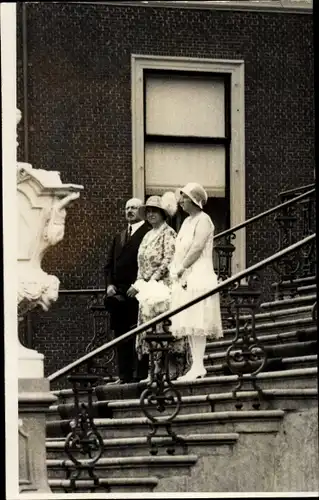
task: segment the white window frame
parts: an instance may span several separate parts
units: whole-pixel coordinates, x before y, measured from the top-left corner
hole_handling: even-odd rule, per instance
[[[145,195],[144,128],[144,92],[143,71],[147,69],[201,72],[216,73],[228,73],[231,77],[231,133],[230,156],[230,226],[232,227],[246,220],[245,205],[245,113],[244,90],[244,60],[236,60],[208,59],[131,54],[131,101],[132,123],[132,186],[133,196],[144,200]],[[234,274],[246,268],[246,232],[244,228],[236,232],[235,252],[233,256],[232,273]]]

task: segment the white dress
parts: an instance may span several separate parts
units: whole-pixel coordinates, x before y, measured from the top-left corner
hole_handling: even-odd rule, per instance
[[[175,243],[175,252],[171,267],[172,271],[185,263],[186,269],[181,277],[175,280],[172,287],[171,308],[174,309],[210,290],[217,286],[218,282],[213,265],[213,248],[214,226],[210,217],[205,212],[200,212],[194,216],[188,216],[184,221],[177,236]],[[177,337],[193,335],[210,336],[214,338],[219,338],[223,336],[219,293],[210,297],[171,317],[172,325],[171,330],[173,335]],[[188,267],[187,262],[199,251],[199,257]]]

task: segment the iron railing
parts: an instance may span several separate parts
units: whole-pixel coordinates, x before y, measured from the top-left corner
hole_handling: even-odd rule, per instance
[[[291,221],[291,214],[294,206],[300,202],[303,203],[303,228],[298,237],[306,236],[314,231],[314,196],[315,192],[314,183],[279,193],[281,203],[231,228],[217,234],[214,238],[214,251],[217,256],[217,265],[216,272],[219,281],[229,278],[232,274],[232,261],[235,249],[236,232],[250,226],[272,214],[277,214],[275,221],[278,225],[278,250],[293,243],[292,236],[296,215]],[[90,296],[86,308],[90,311],[93,323],[91,327],[92,334],[83,351],[88,352],[106,339],[111,339],[112,332],[109,326],[109,317],[104,307],[103,301],[105,290],[101,289],[92,289],[60,290],[58,295],[65,297]],[[292,278],[296,277],[298,272],[300,276],[315,275],[315,261],[313,257],[315,252],[315,241],[312,248],[303,255],[303,264],[298,263],[298,269],[291,268],[289,258],[284,269],[274,268],[279,278],[276,284],[276,298],[282,298],[284,293],[294,294],[296,288]],[[21,335],[21,340],[28,348],[33,348],[33,311],[26,315],[24,326],[24,331]],[[230,296],[222,291],[221,296],[221,307],[224,326],[233,326],[233,317],[228,315]],[[103,361],[103,366],[99,366],[105,371],[105,367],[111,368],[111,364],[115,357],[115,349]],[[107,378],[112,379],[112,374],[108,373]],[[282,216],[278,215],[282,210]]]
[[[173,338],[169,328],[171,324],[170,318],[176,314],[193,305],[226,289],[232,298],[232,306],[235,311],[236,333],[231,345],[227,351],[226,362],[230,371],[237,376],[237,383],[232,392],[235,403],[240,399],[240,392],[247,389],[247,384],[258,394],[253,403],[254,408],[258,409],[263,398],[263,392],[258,383],[258,375],[267,363],[267,352],[257,337],[255,327],[255,318],[261,292],[261,271],[268,266],[272,266],[289,255],[298,260],[298,252],[306,246],[311,245],[316,237],[314,233],[227,279],[212,290],[173,310],[168,311],[99,347],[47,377],[51,383],[71,373],[75,400],[74,415],[70,423],[71,429],[65,443],[66,452],[73,464],[73,478],[78,479],[82,473],[88,472],[98,486],[98,479],[94,472],[94,468],[103,451],[103,441],[98,429],[94,426],[92,400],[90,396],[87,405],[83,402],[79,406],[79,394],[83,392],[97,380],[90,372],[91,360],[129,338],[147,330],[146,340],[150,342],[150,351],[152,357],[157,349],[161,349],[163,367],[155,374],[152,369],[150,380],[140,396],[140,405],[149,423],[150,430],[147,438],[151,453],[156,454],[158,450],[153,440],[163,428],[167,436],[171,438],[171,445],[166,449],[167,453],[175,453],[175,445],[184,445],[183,440],[173,430],[173,423],[181,408],[181,395],[178,384],[171,381],[168,368],[169,345]],[[156,327],[161,322],[163,326],[163,334],[156,333]],[[79,454],[88,455],[88,459],[82,461],[78,459]],[[243,324],[241,321],[243,310],[247,313]],[[72,467],[68,466],[67,472],[68,478],[72,472]],[[85,367],[84,373],[78,372],[81,367]],[[160,415],[154,415],[154,408]],[[242,279],[247,279],[243,285]],[[73,373],[77,369],[78,373]]]
[[[279,197],[281,201],[279,204],[231,228],[217,234],[214,238],[214,250],[218,256],[218,265],[216,271],[219,280],[229,278],[232,274],[232,262],[234,253],[236,249],[235,243],[237,231],[248,227],[272,214],[276,214],[275,220],[278,230],[278,242],[279,240],[278,251],[293,242],[292,238],[294,226],[296,225],[298,218],[293,212],[299,202],[303,202],[303,221],[302,228],[296,240],[308,235],[315,230],[314,211],[315,207],[314,203],[315,191],[314,183],[302,187],[280,193]],[[293,196],[293,192],[298,192],[298,196]],[[282,276],[282,281],[286,281],[286,276]],[[309,268],[309,275],[314,270]],[[278,283],[279,290],[282,283]],[[282,216],[278,214],[282,211]],[[303,268],[305,271],[305,264]]]
[[[150,381],[140,395],[141,408],[147,418],[150,430],[147,437],[151,454],[156,454],[158,451],[153,439],[162,429],[172,441],[167,448],[167,453],[174,454],[176,445],[184,445],[183,440],[173,430],[174,420],[180,412],[182,399],[178,383],[172,382],[168,368],[170,352],[169,346],[173,339],[170,329],[171,317],[189,307],[217,293],[226,299],[226,312],[228,317],[235,325],[235,335],[225,357],[225,362],[230,372],[237,376],[237,383],[233,390],[233,396],[236,408],[241,409],[240,394],[249,384],[258,395],[253,402],[254,409],[259,408],[264,395],[258,383],[258,374],[264,369],[268,362],[266,350],[257,337],[255,325],[256,316],[260,303],[263,276],[261,272],[268,266],[278,274],[277,292],[282,298],[287,282],[293,289],[295,277],[308,276],[315,268],[307,266],[307,261],[315,262],[314,205],[313,201],[315,190],[311,185],[298,190],[304,191],[291,199],[292,190],[281,194],[288,197],[281,204],[215,236],[215,241],[226,239],[226,249],[224,244],[216,245],[219,256],[226,257],[226,265],[219,267],[219,278],[223,279],[216,288],[200,296],[177,309],[169,311],[94,349],[77,360],[49,375],[48,379],[53,383],[72,373],[69,379],[73,383],[74,403],[73,417],[70,422],[70,430],[65,443],[65,450],[73,465],[66,470],[67,478],[72,478],[72,485],[82,474],[87,473],[97,486],[100,481],[93,470],[103,452],[103,440],[94,424],[92,398],[93,385],[100,379],[95,373],[93,361],[108,352],[112,352],[117,345],[131,337],[147,331],[146,339],[150,345],[150,354],[151,360],[159,349],[162,353],[160,369],[155,371],[152,362]],[[283,211],[283,215],[276,218],[279,225],[279,250],[271,256],[251,266],[231,277],[231,260],[235,247],[230,240],[235,240],[235,232],[269,215]],[[304,214],[301,232],[304,237],[297,242],[293,242],[292,231],[296,218],[291,215],[292,208],[299,202],[304,202],[303,209]],[[105,315],[104,306],[96,303],[96,311]],[[89,395],[87,403],[80,401],[80,393]],[[85,291],[90,293],[103,295],[104,289]],[[75,295],[84,291],[62,291],[62,293]],[[316,302],[312,309],[312,319],[316,320]],[[156,326],[162,324],[163,334],[156,333]],[[79,455],[89,456],[86,460],[79,460]]]
[[[113,338],[113,333],[110,324],[110,318],[108,313],[106,312],[104,304],[105,290],[104,288],[97,289],[61,289],[58,294],[65,297],[89,296],[86,306],[92,320],[92,333],[85,347],[84,353],[89,353],[92,349]],[[103,378],[105,382],[114,380],[115,377],[110,373],[111,368],[111,364],[116,358],[116,349],[112,349],[106,352],[103,357],[96,358],[91,360],[90,369],[90,373],[103,374]]]
[[[293,243],[293,235],[297,217],[292,213],[298,203],[302,203],[302,228],[298,235],[300,238],[312,233],[315,228],[314,216],[315,212],[314,196],[315,194],[314,183],[282,192],[279,196],[282,202],[278,205],[214,236],[214,250],[218,257],[218,265],[216,270],[219,281],[229,278],[232,274],[232,260],[235,248],[236,231],[248,227],[272,214],[276,215],[275,221],[278,225],[278,250]],[[105,340],[111,340],[113,334],[109,326],[109,316],[105,310],[103,302],[105,289],[94,289],[60,290],[60,297],[67,297],[90,296],[86,307],[90,312],[93,324],[89,324],[89,330],[92,334],[88,342],[83,345],[83,339],[79,348],[86,353],[105,342]],[[278,265],[273,266],[278,278],[275,289],[276,298],[280,299],[285,295],[294,296],[297,287],[294,280],[297,277],[312,276],[316,274],[315,240],[312,245],[306,248],[300,260],[296,263],[289,258],[285,259]],[[116,355],[115,348],[102,359],[92,360],[91,372],[97,373],[102,370],[107,380],[112,380],[116,369],[112,364]],[[233,327],[235,323],[234,315],[230,313],[230,308],[233,299],[226,289],[221,291],[221,308],[224,327]],[[25,315],[24,330],[20,336],[23,343],[33,349],[33,326],[34,312]],[[264,290],[267,284],[264,279]]]
[[[105,332],[109,330],[107,321],[108,317],[104,314],[105,310],[104,303],[105,288],[99,288],[97,289],[59,289],[59,296],[89,296],[87,307],[88,311],[92,314],[93,322],[92,335],[89,340],[85,348],[85,352],[89,352],[91,347],[98,341],[101,336],[105,337]]]
[[[150,329],[156,327],[156,325],[167,320],[172,316],[182,311],[215,294],[220,293],[225,289],[231,287],[238,288],[242,279],[254,274],[255,272],[261,270],[270,264],[278,261],[287,255],[303,247],[312,243],[315,239],[317,233],[314,233],[278,252],[256,264],[255,264],[220,283],[217,287],[201,295],[189,302],[173,310],[163,313],[151,320],[135,328],[88,353],[66,366],[58,370],[47,377],[51,383],[68,374],[74,369],[90,361],[90,359],[131,337]]]

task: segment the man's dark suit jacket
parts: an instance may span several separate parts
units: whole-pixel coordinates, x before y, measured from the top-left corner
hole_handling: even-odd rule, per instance
[[[126,241],[126,230],[116,235],[112,242],[105,267],[105,280],[106,290],[109,285],[114,285],[117,289],[116,295],[105,298],[105,307],[110,312],[111,318],[111,327],[117,337],[127,332],[136,326],[138,315],[138,302],[136,298],[129,298],[126,294],[127,290],[136,281],[138,266],[137,260],[138,248],[144,236],[151,228],[148,223],[144,223],[134,233],[128,241]],[[146,377],[148,368],[148,361],[146,360],[145,365],[138,363],[135,351],[135,337],[129,339],[124,343],[118,345],[117,349],[118,357],[118,374],[120,379],[124,382],[130,382],[133,380],[139,380]]]
[[[126,230],[124,230],[115,236],[111,245],[106,264],[104,269],[105,273],[105,282],[106,288],[110,285],[115,285],[120,292],[125,294],[129,287],[136,281],[138,265],[137,262],[137,255],[139,246],[144,236],[150,229],[149,224],[145,223],[134,232],[129,241],[125,242],[126,238]]]

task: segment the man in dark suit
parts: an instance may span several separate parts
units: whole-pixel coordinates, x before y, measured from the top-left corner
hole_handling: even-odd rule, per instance
[[[139,246],[146,232],[150,230],[150,226],[139,217],[138,210],[142,203],[141,199],[134,198],[127,201],[125,208],[125,217],[128,223],[128,227],[115,236],[111,245],[104,270],[105,274],[106,293],[105,306],[111,316],[111,327],[114,331],[115,337],[119,336],[135,327],[137,323],[138,307],[138,302],[136,298],[128,296],[127,292],[136,279],[138,266],[137,261],[137,255]],[[118,372],[119,378],[115,383],[126,383],[142,379],[147,372],[148,366],[147,360],[143,363],[138,363],[137,357],[135,351],[135,336],[118,345],[117,349],[118,367]]]

